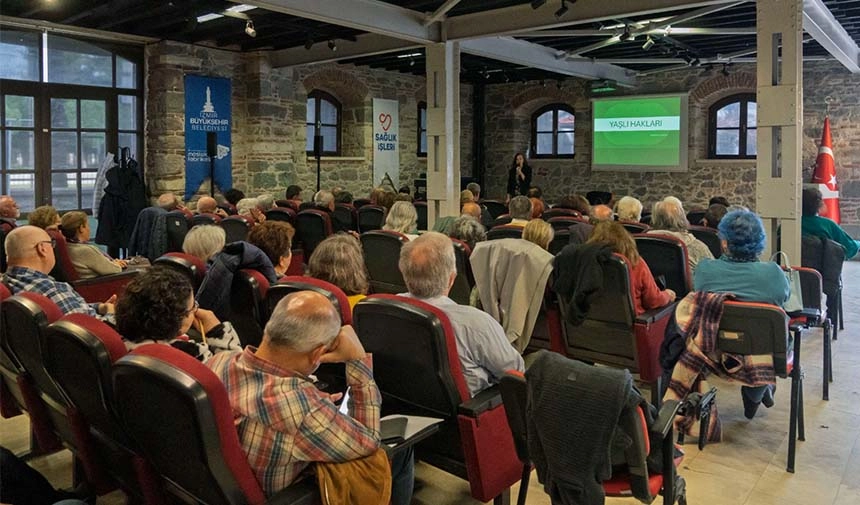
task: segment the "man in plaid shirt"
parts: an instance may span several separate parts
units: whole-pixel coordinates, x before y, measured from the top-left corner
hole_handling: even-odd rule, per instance
[[[47,297],[57,305],[63,314],[82,313],[94,316],[112,316],[114,310],[113,297],[105,303],[89,304],[67,283],[56,281],[48,275],[55,265],[55,259],[53,247],[53,239],[43,230],[34,226],[22,226],[14,229],[6,236],[5,245],[8,266],[7,271],[0,280],[9,287],[13,294],[24,291],[37,293]]]
[[[306,291],[288,295],[277,304],[268,323],[259,349],[248,346],[244,351],[218,353],[206,363],[223,381],[229,396],[240,440],[253,470],[265,493],[270,496],[291,484],[311,462],[342,462],[365,457],[375,452],[380,446],[380,414],[381,396],[373,378],[371,356],[366,353],[351,326],[341,326],[339,314],[328,299],[315,292]],[[341,363],[345,363],[346,378],[349,388],[348,415],[340,413],[329,395],[319,390],[309,377],[321,363]],[[408,504],[411,498],[413,482],[412,450],[397,454],[392,461],[392,504]]]

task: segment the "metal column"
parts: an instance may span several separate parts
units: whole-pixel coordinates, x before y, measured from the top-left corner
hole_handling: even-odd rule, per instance
[[[777,230],[781,228],[781,248],[794,264],[800,264],[801,194],[801,162],[803,105],[802,82],[802,22],[803,0],[757,0],[757,144],[756,210],[763,218],[768,236],[768,243],[763,259],[768,259],[776,249]]]
[[[427,138],[428,144],[427,171],[428,226],[431,230],[438,216],[459,216],[460,154],[460,96],[459,89],[460,55],[459,44],[454,42],[426,45],[427,91]]]

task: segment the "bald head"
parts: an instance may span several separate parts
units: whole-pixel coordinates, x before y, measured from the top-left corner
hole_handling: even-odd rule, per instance
[[[217,201],[213,197],[207,196],[202,196],[198,201],[197,205],[197,209],[198,213],[215,213],[217,206]]]
[[[461,215],[469,215],[479,220],[481,219],[481,209],[479,204],[472,202],[467,202],[462,205]]]
[[[54,268],[55,260],[50,237],[44,229],[29,225],[15,228],[7,235],[4,243],[9,267],[16,266],[31,268],[47,274]]]
[[[609,221],[613,220],[613,212],[611,208],[606,205],[600,204],[592,207],[592,212],[591,217],[596,221]]]
[[[450,238],[438,232],[428,232],[405,244],[401,249],[399,261],[399,268],[410,293],[419,298],[429,298],[446,295],[451,287],[456,271],[455,253]]]
[[[276,306],[265,328],[264,339],[265,344],[280,347],[284,347],[296,352],[303,353],[309,352],[317,348],[321,345],[328,346],[337,336],[341,326],[340,316],[330,301],[324,296],[318,293],[310,291],[302,291],[285,296]]]
[[[167,211],[171,211],[177,209],[181,203],[178,198],[173,192],[168,192],[159,196],[157,202],[157,206]]]
[[[16,202],[12,196],[4,195],[0,197],[0,217],[5,218],[14,219],[18,219],[20,216],[20,210]]]

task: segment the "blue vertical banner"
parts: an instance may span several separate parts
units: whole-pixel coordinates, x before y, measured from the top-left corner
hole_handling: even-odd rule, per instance
[[[215,132],[217,148],[215,157],[214,176],[215,185],[222,192],[232,188],[232,172],[231,127],[232,123],[231,106],[231,81],[227,78],[218,78],[190,75],[185,75],[185,155],[186,169],[185,200],[189,200],[198,190],[203,182],[210,176],[210,159],[207,153],[207,132]]]

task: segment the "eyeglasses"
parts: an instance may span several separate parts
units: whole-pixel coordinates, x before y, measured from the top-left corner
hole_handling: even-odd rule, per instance
[[[54,248],[56,247],[56,239],[49,239],[51,240],[40,241],[36,243],[36,247],[38,247],[38,245],[45,243],[51,244],[51,247]]]
[[[191,309],[187,310],[183,313],[183,317],[194,313],[199,309],[199,305],[198,301],[195,300],[193,304]]]

